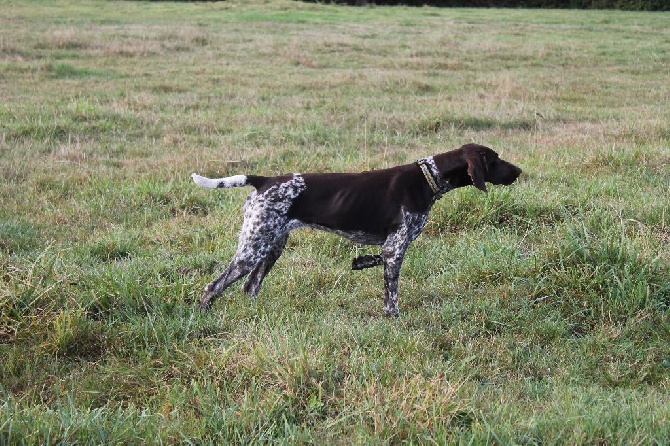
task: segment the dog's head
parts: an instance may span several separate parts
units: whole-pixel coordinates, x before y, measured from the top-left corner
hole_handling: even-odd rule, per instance
[[[436,157],[436,161],[445,178],[455,187],[460,187],[468,185],[473,185],[483,191],[487,191],[486,183],[508,185],[512,184],[522,172],[520,168],[511,163],[501,159],[496,152],[489,148],[478,144],[466,144],[458,149]]]

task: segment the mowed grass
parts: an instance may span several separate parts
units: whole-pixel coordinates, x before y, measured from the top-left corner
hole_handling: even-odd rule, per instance
[[[602,11],[483,10],[386,7],[348,8],[287,1],[199,3],[2,1],[0,14],[0,444],[266,443],[377,444],[421,443],[574,444],[668,444],[670,440],[670,107],[670,14]],[[386,167],[455,148],[468,141],[486,144],[526,171],[518,183],[509,188],[492,186],[486,195],[470,187],[451,192],[436,204],[425,232],[410,248],[400,277],[400,320],[382,317],[382,270],[349,271],[351,257],[376,251],[321,232],[298,230],[255,301],[232,286],[207,315],[195,308],[203,286],[226,265],[235,249],[246,189],[215,191],[198,189],[188,177],[194,171],[210,175],[307,171],[354,171]]]

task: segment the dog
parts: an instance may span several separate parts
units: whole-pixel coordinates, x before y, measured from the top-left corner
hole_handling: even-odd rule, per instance
[[[402,261],[409,244],[422,232],[433,204],[445,193],[457,188],[472,185],[486,193],[486,182],[497,185],[511,185],[523,171],[513,164],[503,160],[490,148],[476,144],[466,144],[458,149],[421,159],[414,163],[384,169],[353,173],[297,173],[270,177],[254,175],[237,175],[213,180],[193,173],[192,178],[197,185],[208,188],[254,187],[243,206],[244,218],[236,252],[226,270],[206,286],[199,303],[203,311],[209,309],[216,297],[237,280],[248,275],[243,287],[245,293],[254,296],[258,293],[263,280],[282,253],[290,231],[303,227],[317,228],[334,233],[361,244],[382,246],[380,255],[363,255],[352,260],[352,269],[356,270],[384,265],[384,290],[383,311],[386,316],[398,317],[398,282]]]

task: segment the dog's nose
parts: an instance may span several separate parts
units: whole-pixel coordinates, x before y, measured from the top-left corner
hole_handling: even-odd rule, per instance
[[[510,185],[515,182],[522,172],[522,169],[510,163],[508,173],[505,179],[502,183],[502,184],[506,185]]]

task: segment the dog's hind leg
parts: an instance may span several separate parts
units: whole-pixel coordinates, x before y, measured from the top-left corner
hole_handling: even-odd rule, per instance
[[[243,288],[245,293],[251,296],[257,295],[265,276],[272,268],[277,260],[281,255],[288,239],[288,233],[278,239],[266,257],[261,260],[250,273],[245,282]]]
[[[200,299],[199,304],[201,310],[208,310],[216,298],[227,288],[232,284],[250,272],[256,264],[250,262],[246,259],[235,256],[225,271],[207,285]]]
[[[201,310],[207,310],[211,306],[216,297],[232,284],[251,272],[268,257],[278,241],[287,236],[287,231],[272,231],[256,233],[242,232],[240,236],[240,241],[236,252],[230,264],[224,272],[206,286],[204,292],[201,297],[199,303]],[[269,272],[269,268],[265,268],[265,273]],[[275,260],[280,256],[276,254]],[[278,254],[282,254],[280,249]]]

